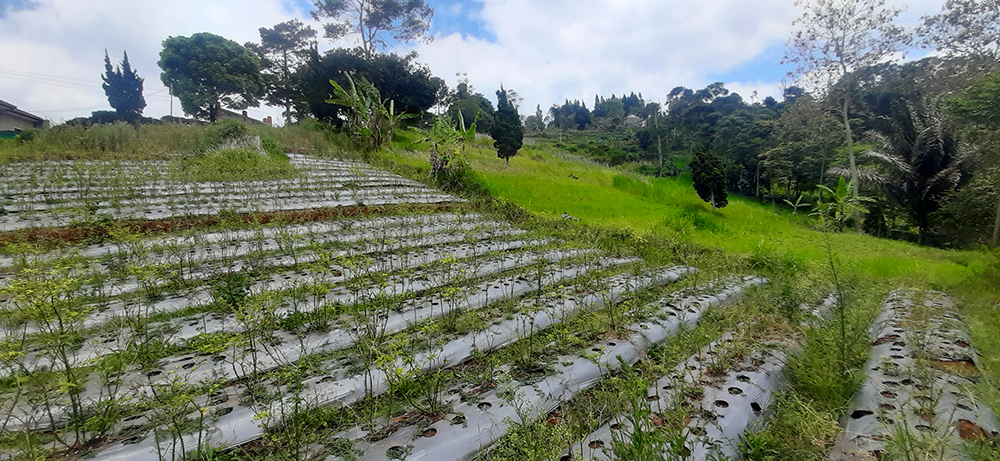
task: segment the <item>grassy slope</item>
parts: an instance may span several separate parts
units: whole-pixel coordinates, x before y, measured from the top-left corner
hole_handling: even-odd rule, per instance
[[[616,170],[563,155],[557,150],[527,146],[507,166],[489,149],[469,149],[468,161],[490,192],[540,215],[557,218],[565,212],[591,225],[630,229],[639,235],[649,234],[698,244],[740,254],[772,254],[813,268],[825,263],[824,244],[826,237],[839,257],[854,261],[852,266],[861,275],[882,279],[896,285],[940,289],[963,287],[979,282],[981,275],[993,258],[985,252],[943,250],[848,233],[825,234],[809,228],[808,218],[737,196],[730,196],[729,207],[712,212],[709,205],[698,199],[688,178],[656,178],[645,180]],[[426,164],[425,154],[419,153],[397,154],[397,161],[418,167]]]
[[[1000,267],[995,253],[937,249],[850,233],[823,233],[811,228],[811,218],[733,195],[727,208],[714,211],[697,197],[688,177],[645,179],[577,158],[557,149],[526,145],[507,167],[483,141],[467,153],[468,162],[483,184],[493,195],[510,201],[534,213],[557,219],[565,212],[590,225],[631,229],[638,236],[652,235],[667,240],[687,242],[721,250],[732,260],[761,258],[792,267],[793,277],[820,279],[829,283],[828,246],[848,279],[860,278],[870,280],[886,289],[897,287],[913,287],[946,291],[957,300],[965,312],[975,346],[982,354],[980,365],[985,377],[979,386],[983,399],[1000,412],[1000,392],[991,383],[1000,383],[1000,337],[994,333],[1000,328],[1000,315],[995,307],[1000,303]],[[391,160],[427,171],[427,152],[396,151],[391,155]]]

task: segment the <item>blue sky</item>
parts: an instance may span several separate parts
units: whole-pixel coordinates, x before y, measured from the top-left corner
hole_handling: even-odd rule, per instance
[[[683,86],[696,89],[719,80],[748,100],[756,90],[758,99],[780,95],[779,86],[787,70],[779,64],[793,20],[801,13],[791,0],[428,0],[436,12],[430,31],[433,42],[398,45],[398,51],[418,51],[419,60],[454,87],[458,73],[465,74],[476,89],[491,98],[501,83],[523,96],[521,112],[532,112],[537,104],[545,109],[566,99],[580,99],[591,105],[595,94],[642,93],[647,101],[663,101],[672,87]],[[170,99],[159,80],[158,55],[165,37],[210,31],[241,43],[259,40],[257,30],[296,17],[318,29],[322,26],[310,18],[311,0],[0,0],[0,81],[0,98],[56,122],[110,107],[100,87],[105,47],[116,57],[125,49],[141,77],[145,77],[146,115],[158,117],[170,112]],[[921,15],[938,11],[944,0],[887,0],[910,9],[896,21],[904,25],[914,25]],[[251,116],[280,118],[280,108],[263,107],[250,109]],[[334,45],[321,38],[321,49],[356,44],[349,39]],[[175,99],[174,114],[180,113]]]

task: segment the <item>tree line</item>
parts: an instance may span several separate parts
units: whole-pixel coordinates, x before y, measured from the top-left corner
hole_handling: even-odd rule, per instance
[[[465,129],[492,134],[495,126],[560,137],[577,132],[567,147],[611,164],[640,161],[649,174],[677,175],[685,158],[704,170],[695,175],[723,183],[705,188],[713,205],[724,206],[726,192],[798,207],[821,204],[845,178],[853,211],[845,222],[858,231],[944,245],[999,242],[1000,236],[1000,198],[987,205],[983,197],[998,197],[997,81],[1000,77],[1000,0],[947,0],[939,14],[925,16],[917,29],[907,30],[894,24],[900,10],[886,6],[884,0],[801,0],[802,15],[795,21],[783,62],[793,67],[780,101],[770,97],[745,99],[717,82],[700,89],[676,87],[667,92],[662,104],[645,101],[642,94],[596,95],[590,108],[583,101],[569,100],[521,117],[516,113],[521,99],[511,88],[498,91],[504,115],[461,74],[454,89],[409,55],[384,52],[391,41],[424,40],[434,11],[418,0],[315,0],[312,17],[323,22],[324,37],[335,40],[352,33],[362,38],[360,47],[318,53],[317,32],[297,19],[260,29],[260,41],[243,45],[209,33],[167,38],[160,56],[161,80],[180,99],[184,112],[213,122],[222,107],[238,110],[266,103],[283,108],[286,124],[310,117],[341,127],[349,118],[351,107],[339,103],[333,82],[342,87],[363,79],[400,113],[425,114],[433,110]],[[142,82],[128,67],[127,59],[115,70],[106,58],[107,84],[128,80],[133,88]],[[914,61],[901,61],[901,52],[931,49],[933,56]],[[112,102],[122,119],[137,120],[127,107],[142,109],[134,98],[121,109]],[[993,228],[981,218],[996,216]],[[511,123],[510,109],[521,123]]]

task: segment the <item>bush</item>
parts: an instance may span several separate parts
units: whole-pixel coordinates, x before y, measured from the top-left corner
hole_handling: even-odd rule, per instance
[[[206,134],[206,141],[208,145],[217,145],[222,143],[227,140],[243,138],[251,135],[250,129],[247,124],[236,120],[224,120],[215,124],[209,128]]]
[[[18,144],[28,143],[33,142],[37,139],[39,130],[35,128],[28,128],[28,129],[21,131],[15,138]]]

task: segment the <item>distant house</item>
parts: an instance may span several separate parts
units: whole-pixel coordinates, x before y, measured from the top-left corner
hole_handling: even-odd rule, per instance
[[[243,114],[222,108],[221,107],[216,121],[231,120],[237,120],[252,125],[259,125],[272,126],[272,118],[269,116],[265,117],[263,121],[248,117],[246,109],[241,112]]]
[[[639,117],[635,115],[630,115],[625,118],[624,122],[624,126],[628,128],[640,128],[644,126],[644,121]]]
[[[32,128],[42,128],[46,122],[42,118],[19,109],[14,105],[0,99],[0,138],[6,137],[7,138],[13,137],[25,129]]]

